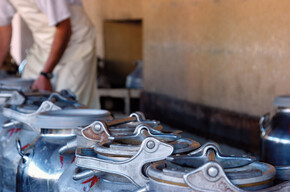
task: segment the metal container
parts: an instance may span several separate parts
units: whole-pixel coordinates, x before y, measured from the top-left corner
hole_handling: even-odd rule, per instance
[[[241,191],[248,190],[253,191],[267,188],[271,185],[275,175],[275,168],[271,165],[259,162],[255,162],[255,159],[247,157],[226,156],[222,155],[218,146],[213,143],[207,143],[199,149],[187,155],[175,156],[171,156],[165,161],[155,163],[146,170],[150,180],[147,187],[143,188],[143,191],[159,192],[160,191],[175,192],[181,191],[185,192],[200,191]]]
[[[102,172],[96,175],[99,179],[99,183],[90,190],[95,191],[100,191],[109,190],[113,192],[122,191],[131,191],[135,190],[139,187],[145,186],[148,180],[144,171],[149,163],[164,159],[168,156],[173,152],[173,147],[170,145],[162,142],[152,137],[148,137],[139,145],[137,153],[130,157],[115,157],[105,156],[97,154],[94,156],[88,155],[87,152],[80,149],[77,151],[76,160],[76,164],[78,167],[92,171],[98,171]]]
[[[64,171],[74,160],[74,152],[75,150],[74,145],[71,146],[67,144],[73,142],[76,138],[75,129],[79,126],[84,126],[89,124],[96,120],[108,120],[112,118],[109,112],[104,110],[78,109],[72,109],[70,110],[66,110],[52,111],[39,114],[33,122],[29,122],[33,130],[39,130],[40,133],[37,139],[34,140],[27,149],[23,150],[22,149],[21,143],[18,143],[19,154],[21,154],[22,158],[18,167],[17,176],[17,191],[53,191],[56,183],[58,179]]]
[[[157,159],[163,159],[167,156],[172,153],[172,146],[168,145],[169,147],[162,150],[150,151],[153,153],[147,153],[143,150],[147,147],[151,147],[160,142],[156,139],[149,142],[148,139],[153,137],[172,142],[181,138],[177,134],[162,133],[162,127],[158,122],[150,120],[146,120],[142,113],[136,112],[126,118],[105,122],[93,122],[90,126],[83,128],[78,136],[78,147],[76,160],[77,166],[74,164],[68,169],[64,173],[59,180],[57,190],[62,192],[71,191],[125,191],[134,191],[146,183],[146,178],[143,174],[143,169],[147,168],[149,163]],[[192,150],[200,146],[199,144],[188,140],[185,149]],[[87,167],[89,161],[96,161],[96,165],[101,162],[104,163],[103,166]],[[126,167],[135,167],[136,169],[126,171]],[[149,143],[148,146],[144,144],[145,139]],[[176,141],[175,145],[178,145]]]
[[[13,77],[7,77],[5,78],[0,78],[0,105],[4,103],[5,103],[6,99],[10,97],[11,93],[11,91],[16,90],[24,92],[29,92],[32,85],[34,81],[33,79],[25,79]]]
[[[58,93],[38,92],[29,92],[25,93],[18,91],[13,90],[11,95],[5,103],[6,103],[3,113],[2,112],[0,116],[0,120],[3,116],[7,121],[0,129],[0,191],[16,191],[16,176],[18,163],[21,158],[16,149],[16,140],[18,137],[24,147],[22,148],[27,148],[29,143],[31,143],[39,134],[39,130],[32,130],[30,122],[33,122],[36,117],[36,115],[42,112],[53,110],[59,110],[62,108],[66,109],[82,107],[83,105],[79,103],[75,100],[75,96],[71,92],[67,90],[63,90]],[[27,122],[28,124],[22,123]],[[2,115],[5,114],[6,116]]]
[[[16,148],[16,140],[18,137],[23,145],[23,150],[26,149],[31,142],[36,139],[39,133],[31,129],[30,125],[21,123],[21,121],[25,120],[29,120],[33,121],[35,119],[36,115],[40,113],[45,111],[56,110],[60,110],[60,108],[49,101],[45,101],[39,108],[36,112],[33,106],[30,111],[32,113],[22,113],[18,111],[13,110],[9,108],[4,108],[3,113],[7,115],[9,119],[13,119],[4,124],[2,131],[0,133],[0,191],[16,191],[16,176],[18,164],[21,158]],[[29,107],[24,110],[28,112]]]
[[[273,105],[273,110],[269,113],[261,117],[260,123],[262,146],[261,158],[262,160],[275,166],[277,173],[276,178],[279,180],[290,180],[290,96],[281,96],[274,99]]]
[[[22,79],[14,77],[14,78],[7,76],[2,77],[4,78],[0,77],[0,111],[2,111],[4,106],[9,98],[12,97],[14,91],[18,90],[19,91],[26,91],[30,90],[30,86],[31,87],[34,80],[30,79]],[[3,125],[8,119],[0,113],[0,132]]]
[[[0,85],[10,86],[11,87],[26,88],[30,88],[32,85],[34,81],[34,79],[28,79],[13,77],[8,77],[4,78],[0,78]]]

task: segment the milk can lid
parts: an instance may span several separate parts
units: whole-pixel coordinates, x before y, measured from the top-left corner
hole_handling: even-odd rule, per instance
[[[0,79],[0,84],[11,86],[29,87],[33,84],[34,80],[35,79],[26,79],[13,77],[9,77],[9,78]]]
[[[106,110],[88,109],[66,109],[62,110],[52,111],[41,113],[37,115],[36,120],[33,124],[35,125],[33,126],[39,128],[58,129],[62,129],[75,128],[79,126],[85,126],[97,120],[105,120],[111,118],[110,112]]]
[[[281,107],[290,107],[290,95],[281,95],[283,96],[279,96],[274,99],[273,104],[274,106]]]

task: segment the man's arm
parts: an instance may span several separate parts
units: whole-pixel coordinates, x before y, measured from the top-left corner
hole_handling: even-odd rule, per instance
[[[0,26],[0,70],[2,67],[2,65],[9,51],[10,47],[11,40],[12,34],[12,25],[11,24],[4,26]]]
[[[54,39],[52,45],[49,56],[42,71],[46,73],[52,73],[56,65],[57,65],[61,58],[70,40],[70,38],[72,34],[70,19],[67,19],[62,21],[56,25],[56,31],[54,35]],[[32,88],[34,89],[51,91],[52,87],[50,81],[45,76],[41,75],[40,75],[35,82]]]

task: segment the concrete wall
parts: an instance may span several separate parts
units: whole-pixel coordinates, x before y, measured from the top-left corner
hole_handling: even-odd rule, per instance
[[[133,20],[140,19],[143,17],[142,6],[142,1],[144,0],[120,0],[122,1],[116,0],[83,0],[84,7],[89,17],[93,23],[96,27],[97,31],[97,52],[98,56],[103,57],[104,57],[104,21],[107,20]]]
[[[285,0],[162,0],[85,0],[85,6],[91,18],[98,29],[98,54],[103,56],[102,27],[104,19],[130,19],[143,18],[143,48],[144,70],[144,81],[145,91],[165,95],[190,102],[256,116],[269,111],[272,100],[277,95],[290,93],[290,77],[289,73],[290,65],[290,24],[290,2]]]

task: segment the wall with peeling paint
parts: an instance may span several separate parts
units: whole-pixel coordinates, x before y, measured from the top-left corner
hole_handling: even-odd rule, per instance
[[[191,102],[251,115],[261,115],[271,109],[270,105],[276,95],[285,94],[290,94],[290,34],[290,2],[285,0],[161,0],[85,0],[85,6],[90,16],[98,28],[98,54],[103,55],[102,32],[102,24],[104,19],[132,19],[141,18],[143,22],[144,89],[148,92],[156,93]]]

